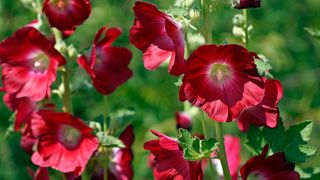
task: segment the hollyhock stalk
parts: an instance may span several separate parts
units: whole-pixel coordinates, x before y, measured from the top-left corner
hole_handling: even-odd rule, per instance
[[[231,180],[231,177],[229,168],[227,160],[227,157],[224,144],[224,138],[222,124],[221,122],[215,121],[216,133],[216,139],[220,141],[219,145],[218,146],[219,150],[219,154],[220,154],[218,158],[219,158],[222,166],[224,177],[225,180]],[[212,42],[212,37],[211,30],[212,32],[211,26],[210,9],[210,1],[208,0],[201,0],[201,3],[203,11],[204,29],[205,44],[211,44]],[[203,125],[203,130],[205,133],[205,125]],[[203,124],[205,123],[204,116],[203,117]],[[212,166],[212,163],[208,163],[210,164],[210,167]],[[210,170],[211,171],[212,168],[211,167]]]
[[[70,76],[69,78],[70,71],[67,66],[69,65],[67,63],[61,71],[61,75],[62,83],[64,88],[63,97],[64,110],[69,113],[72,114],[73,112],[71,96],[70,89]],[[62,42],[63,44],[63,41],[62,32],[57,29],[53,28],[52,29],[56,41],[56,45],[59,47]]]
[[[244,28],[245,36],[245,45],[248,50],[249,46],[249,39],[248,24],[248,13],[247,9],[243,9],[243,14],[245,21],[244,27],[245,29]]]
[[[103,125],[104,133],[108,134],[107,133],[107,128],[108,130],[107,121],[107,96],[105,95],[103,95],[104,103],[104,107],[103,109],[104,119]],[[104,175],[104,180],[107,180],[108,178],[108,166],[109,162],[108,151],[107,147],[105,147],[105,153],[106,151],[105,160]]]

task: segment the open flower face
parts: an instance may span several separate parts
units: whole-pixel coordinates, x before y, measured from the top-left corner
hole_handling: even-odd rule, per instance
[[[262,78],[258,74],[252,53],[248,52],[245,48],[237,45],[224,45],[220,46],[212,45],[205,45],[200,47],[191,54],[186,64],[186,70],[180,90],[179,94],[181,102],[187,100],[194,105],[199,107],[203,110],[213,119],[222,122],[231,121],[239,117],[242,111],[249,107],[251,107],[260,103],[264,94],[264,83]]]
[[[184,159],[183,152],[179,145],[179,143],[174,139],[164,135],[156,131],[152,131],[153,134],[159,137],[159,140],[153,140],[149,141],[144,144],[144,148],[151,151],[151,153],[155,156],[153,164],[153,173],[156,180],[170,179],[185,180],[199,180],[203,178],[203,172],[201,166],[201,161],[188,161]]]
[[[238,119],[238,125],[239,129],[243,131],[247,131],[251,125],[249,124],[253,124],[257,126],[266,126],[271,128],[275,128],[277,125],[279,118],[279,110],[277,106],[279,101],[282,97],[283,93],[283,89],[281,84],[280,81],[276,80],[268,80],[270,79],[266,80],[264,97],[263,98],[262,102],[255,106],[249,108],[244,111]]]
[[[34,101],[39,101],[50,96],[51,84],[56,80],[56,73],[58,66],[66,63],[64,57],[54,48],[54,44],[47,39],[36,29],[32,27],[23,27],[11,36],[0,43],[0,62],[2,66],[2,81],[6,92],[10,94],[15,94],[17,98],[27,97]]]
[[[71,172],[78,176],[83,172],[88,161],[94,152],[98,148],[99,144],[98,140],[95,136],[91,134],[91,129],[79,119],[67,113],[59,113],[45,110],[41,110],[32,118],[31,127],[35,137],[38,139],[37,151],[33,153],[32,158],[33,163],[41,167],[50,167],[66,173]]]
[[[107,30],[105,26],[98,31],[98,32],[95,38],[90,54],[88,56],[84,56],[79,57],[78,62],[79,65],[84,68],[91,77],[92,82],[95,88],[101,93],[107,95],[111,93],[119,86],[128,80],[132,75],[132,71],[128,68],[132,55],[131,51],[126,48],[118,47],[112,47],[111,45],[115,40],[121,33],[121,30],[118,28],[112,28]],[[103,33],[105,35],[102,39]]]
[[[264,180],[279,180],[277,179],[286,180],[299,180],[300,178],[299,173],[295,172],[294,169],[295,165],[287,161],[286,162],[285,156],[283,152],[276,153],[271,156],[267,157],[268,148],[267,144],[263,150],[261,154],[262,155],[255,156],[248,161],[241,167],[240,171],[241,177],[245,180],[255,179]]]
[[[77,27],[76,26],[80,25],[89,17],[91,10],[91,5],[90,0],[45,0],[43,7],[43,11],[47,17],[48,20],[51,26],[55,27],[60,30],[63,31],[68,31],[73,30]]]
[[[182,29],[182,25],[174,20],[168,15],[158,10],[156,6],[152,4],[143,2],[136,2],[133,8],[135,15],[135,20],[133,25],[130,31],[130,42],[143,52],[143,56],[144,66],[149,70],[154,70],[158,68],[165,60],[170,59],[169,68],[169,73],[173,75],[179,75],[183,73],[185,60],[184,59],[184,35]]]

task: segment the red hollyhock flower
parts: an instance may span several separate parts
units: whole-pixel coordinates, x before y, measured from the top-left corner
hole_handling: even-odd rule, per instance
[[[21,133],[22,133],[22,136],[20,140],[20,145],[24,150],[27,153],[31,155],[33,152],[33,148],[37,141],[37,140],[34,136],[31,129],[30,124],[30,119],[28,123],[28,124],[25,125]]]
[[[181,128],[185,129],[190,130],[192,126],[191,119],[190,115],[185,112],[176,112],[175,114],[176,124],[177,122],[177,127],[178,129]]]
[[[233,0],[233,7],[237,9],[242,9],[253,8],[257,8],[261,6],[261,4],[260,6],[261,0]]]
[[[54,44],[47,39],[36,29],[32,27],[23,27],[10,37],[0,43],[0,62],[2,65],[2,81],[6,92],[10,94],[15,94],[17,98],[28,97],[33,101],[39,101],[50,96],[50,87],[56,78],[57,67],[66,63],[65,59],[58,51],[54,49]]]
[[[177,141],[156,131],[150,131],[155,135],[159,137],[159,140],[153,140],[149,141],[144,144],[144,148],[151,151],[151,153],[155,156],[154,163],[153,172],[155,180],[172,179],[196,180],[203,179],[203,174],[200,161],[189,161],[185,160],[183,156],[183,152]]]
[[[78,176],[83,172],[88,161],[92,155],[97,149],[99,145],[98,139],[93,135],[91,133],[92,129],[87,126],[83,121],[67,113],[61,113],[45,110],[40,110],[34,118],[32,119],[31,126],[34,136],[38,139],[37,151],[32,156],[32,162],[41,167],[50,167],[65,173],[72,172]]]
[[[132,53],[127,48],[117,47],[111,47],[111,45],[115,40],[121,33],[121,29],[117,28],[105,29],[108,27],[102,27],[96,35],[90,54],[87,56],[82,56],[78,58],[78,64],[85,69],[90,76],[94,86],[101,93],[106,95],[111,93],[119,86],[128,80],[132,75],[132,71],[128,67],[130,61],[132,57]],[[105,32],[105,37],[101,38],[101,37]]]
[[[62,31],[71,30],[75,30],[76,26],[80,25],[89,17],[91,10],[91,5],[90,0],[45,0],[43,6],[43,11],[45,14],[48,20],[50,25],[57,28]]]
[[[16,112],[14,126],[14,128],[17,132],[21,127],[21,126],[27,122],[31,118],[32,114],[36,109],[36,102],[30,100],[28,97],[16,98],[16,94],[8,94],[8,93],[3,96],[3,100],[4,102],[8,107],[11,111],[15,111]]]
[[[170,58],[169,69],[170,74],[175,75],[179,75],[183,73],[185,60],[184,59],[184,35],[182,29],[182,25],[174,20],[168,15],[158,10],[156,6],[152,4],[143,2],[136,2],[133,8],[135,15],[135,20],[133,25],[130,31],[130,42],[143,52],[143,59],[145,68],[149,70],[154,70],[160,66],[164,61]]]
[[[239,117],[239,116],[245,109],[256,105],[260,103],[264,94],[264,84],[263,80],[258,74],[252,53],[248,52],[245,48],[237,45],[223,45],[219,46],[213,45],[205,45],[200,47],[195,51],[191,55],[186,63],[185,74],[183,78],[183,82],[180,88],[179,96],[181,101],[187,100],[194,105],[199,107],[203,110],[213,119],[222,122],[231,121]]]
[[[279,180],[277,179],[286,180],[299,180],[300,178],[299,174],[296,172],[294,170],[295,165],[287,161],[286,162],[285,156],[283,152],[276,153],[271,156],[267,157],[268,147],[266,144],[261,154],[252,158],[243,165],[240,170],[241,177],[245,180],[252,178],[256,179],[271,180]]]
[[[122,134],[121,134],[119,139],[124,143],[126,147],[124,148],[113,148],[113,152],[114,156],[111,162],[108,175],[108,179],[121,180],[131,180],[133,177],[133,170],[132,165],[133,155],[132,146],[134,139],[133,126],[131,125],[126,128]]]
[[[247,131],[249,128],[251,123],[257,126],[266,126],[272,128],[276,128],[279,117],[279,110],[277,106],[279,101],[282,97],[283,93],[283,89],[281,84],[280,81],[276,80],[269,80],[265,79],[266,83],[265,84],[265,93],[263,98],[261,102],[257,105],[249,108],[244,111],[238,119],[238,126],[241,131]]]

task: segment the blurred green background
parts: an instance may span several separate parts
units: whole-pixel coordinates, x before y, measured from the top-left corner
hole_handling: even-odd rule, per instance
[[[285,126],[307,119],[314,120],[312,143],[320,148],[320,69],[320,40],[312,37],[305,31],[303,27],[314,27],[320,29],[320,0],[262,0],[262,8],[249,10],[249,21],[254,27],[254,33],[250,43],[250,50],[266,56],[273,67],[271,71],[276,79],[280,79],[284,87],[284,96],[280,104],[281,114],[285,122]],[[134,4],[134,0],[92,0],[93,7],[91,15],[83,25],[77,28],[76,33],[68,39],[66,43],[73,43],[80,52],[90,46],[96,31],[104,25],[111,27],[117,26],[123,28],[123,33],[114,44],[118,46],[124,46],[130,48],[134,55],[130,65],[134,73],[132,78],[108,97],[108,112],[126,108],[134,108],[136,112],[133,120],[136,140],[134,144],[134,160],[133,165],[135,172],[135,179],[152,179],[152,171],[147,166],[147,158],[148,152],[143,149],[143,143],[152,137],[148,130],[155,129],[172,136],[176,135],[174,116],[175,112],[182,109],[183,105],[178,99],[178,87],[173,84],[178,79],[169,75],[165,66],[153,72],[147,70],[143,67],[141,52],[129,44],[129,32],[134,17],[131,9]],[[8,110],[4,104],[0,102],[0,179],[8,180],[15,179],[30,179],[26,170],[27,166],[33,167],[27,154],[19,146],[20,133],[13,133],[5,139],[4,135],[9,125],[8,119],[12,113]],[[75,115],[85,120],[92,120],[103,112],[103,98],[96,91],[88,86],[89,78],[83,70],[75,70],[72,79],[74,87],[73,100]],[[35,19],[36,15],[24,7],[19,0],[0,0],[0,40],[8,37],[20,27]],[[230,43],[241,44],[241,40],[233,37],[232,32],[232,19],[234,15],[243,11],[232,9],[228,4],[222,4],[212,13],[213,35],[214,43],[221,43],[226,40]],[[224,125],[228,133],[244,137],[244,134],[239,132],[235,123],[229,123]],[[303,167],[315,167],[320,165],[319,152],[315,157],[310,159]],[[173,0],[157,1],[149,1],[155,3],[162,9],[167,9]],[[199,119],[195,118],[193,122],[194,126],[193,131],[200,132]],[[246,147],[242,146],[244,162],[249,158]],[[60,179],[57,173],[52,170],[54,179]],[[52,99],[57,100],[54,94]]]

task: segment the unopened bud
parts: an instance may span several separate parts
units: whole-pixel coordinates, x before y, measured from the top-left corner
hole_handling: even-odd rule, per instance
[[[68,46],[67,50],[69,57],[71,57],[72,58],[77,56],[77,51],[75,47],[71,44],[71,45]]]
[[[244,32],[243,28],[235,26],[234,26],[232,31],[234,36],[237,37],[245,37],[245,30]]]
[[[240,9],[255,8],[256,8],[260,7],[261,0],[232,0],[232,4],[233,8]]]
[[[241,14],[237,14],[233,17],[232,21],[234,26],[236,26],[241,27],[245,25],[246,21],[243,15]]]
[[[200,15],[199,11],[198,11],[195,9],[191,9],[189,13],[190,18],[193,20],[195,20],[199,19]]]
[[[183,0],[182,5],[185,7],[190,7],[194,2],[194,0]]]

